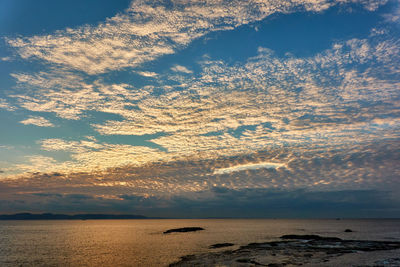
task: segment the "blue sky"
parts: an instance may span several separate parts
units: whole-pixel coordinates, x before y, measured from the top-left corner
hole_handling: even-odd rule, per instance
[[[352,1],[306,0],[278,1],[116,1],[51,1],[5,0],[0,3],[0,118],[2,125],[0,140],[0,213],[24,211],[138,213],[155,216],[209,217],[224,211],[224,216],[236,216],[240,208],[248,211],[247,217],[298,217],[321,216],[398,217],[400,213],[399,161],[400,91],[400,5],[398,1],[374,0]]]

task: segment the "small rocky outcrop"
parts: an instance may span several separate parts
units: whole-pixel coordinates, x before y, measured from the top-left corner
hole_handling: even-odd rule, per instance
[[[163,232],[165,234],[167,234],[175,232],[192,232],[197,231],[204,230],[204,228],[198,227],[182,227],[184,228],[180,228],[170,229]]]
[[[316,235],[296,235],[293,234],[289,235],[284,235],[279,238],[284,239],[288,239],[301,240],[305,240],[322,241],[341,241],[341,239],[336,237],[323,237]]]
[[[353,232],[353,230],[349,229],[345,229],[344,233],[345,232]]]

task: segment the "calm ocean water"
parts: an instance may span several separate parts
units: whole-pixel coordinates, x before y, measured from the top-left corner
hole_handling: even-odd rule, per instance
[[[400,220],[295,220],[267,219],[253,220],[249,219],[241,220],[220,220],[208,219],[206,220],[97,220],[75,221],[0,221],[0,266],[165,266],[179,259],[180,256],[210,251],[209,246],[216,243],[229,242],[234,243],[238,246],[254,242],[272,241],[284,234],[316,234],[326,236],[335,236],[347,239],[378,240],[395,240],[400,241]],[[198,232],[163,234],[164,230],[186,226],[200,226],[207,230]],[[343,233],[347,227],[355,231],[351,233]]]

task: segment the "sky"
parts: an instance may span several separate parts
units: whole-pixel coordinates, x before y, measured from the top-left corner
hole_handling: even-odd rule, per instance
[[[32,212],[140,214],[150,216],[194,218],[203,217],[260,217],[264,218],[365,217],[400,218],[400,2],[396,0],[192,0],[123,0],[119,1],[99,0],[1,0],[0,8],[0,213]]]

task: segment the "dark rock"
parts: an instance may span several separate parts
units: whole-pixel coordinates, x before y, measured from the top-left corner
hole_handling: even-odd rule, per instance
[[[190,232],[204,230],[203,228],[199,227],[184,227],[182,228],[170,229],[166,231],[162,232],[165,234],[176,232]]]
[[[296,235],[292,234],[290,235],[284,235],[279,238],[284,239],[289,239],[302,240],[325,241],[341,241],[341,239],[336,237],[323,237],[316,235]]]
[[[388,259],[380,260],[375,262],[376,265],[379,266],[400,266],[400,258],[390,258]]]
[[[393,250],[400,249],[400,242],[392,241],[347,240],[343,240],[333,237],[323,237],[315,235],[305,235],[301,236],[295,235],[286,235],[281,237],[288,240],[257,243],[252,243],[246,246],[242,246],[238,249],[234,250],[225,250],[218,252],[211,252],[183,258],[178,262],[172,264],[169,266],[215,266],[220,263],[226,265],[227,262],[231,261],[231,265],[235,266],[234,262],[262,266],[307,265],[314,262],[316,266],[320,263],[327,262],[336,257],[346,254],[353,253],[374,251]],[[396,257],[391,258],[378,262],[376,266],[384,266],[387,262],[391,266],[400,266],[400,258]],[[295,258],[296,262],[292,262]]]
[[[250,263],[255,265],[264,266],[266,265],[264,265],[259,263],[253,260],[249,259],[240,259],[236,260],[237,262],[242,263]]]
[[[218,244],[214,244],[209,247],[211,249],[226,247],[229,247],[235,245],[232,243],[216,243]]]
[[[347,229],[343,232],[354,232],[350,229]]]

